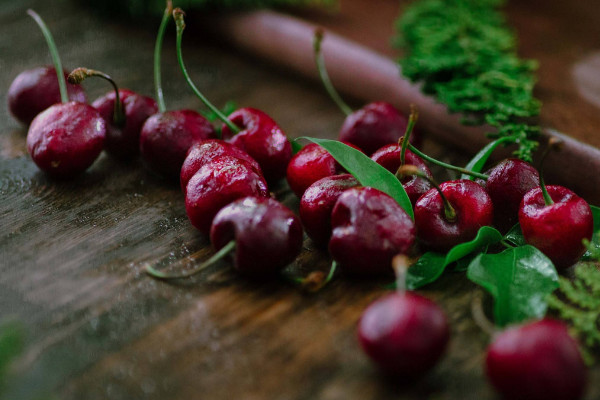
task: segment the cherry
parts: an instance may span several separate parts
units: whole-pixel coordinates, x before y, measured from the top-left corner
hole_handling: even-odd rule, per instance
[[[79,102],[68,102],[66,84],[63,74],[58,74],[61,98],[63,103],[55,104],[36,116],[30,125],[27,137],[27,148],[33,160],[39,168],[54,177],[71,177],[84,171],[94,162],[102,150],[105,138],[106,130],[105,123],[96,109],[87,104]],[[31,10],[27,10],[28,14],[34,19],[44,34],[54,61],[56,72],[62,70],[55,43],[49,30],[39,15]]]
[[[27,70],[22,72],[14,79],[9,88],[7,96],[9,110],[13,116],[23,124],[28,125],[38,114],[54,104],[62,102],[56,70],[53,66],[45,66]],[[84,89],[77,85],[70,85],[69,83],[66,87],[69,100],[85,103],[87,100]],[[68,71],[63,71],[65,79]]]
[[[250,163],[242,159],[226,155],[222,155],[204,164],[187,183],[185,203],[187,215],[193,225],[202,232],[208,234],[214,217],[220,209],[238,198],[249,196],[268,197],[267,185],[262,175],[256,172]]]
[[[555,320],[545,319],[523,325],[510,328],[497,335],[488,349],[485,363],[487,376],[493,385],[506,399],[517,400],[574,400],[582,398],[585,390],[587,372],[576,342],[568,333],[566,324]]]
[[[321,179],[309,186],[302,196],[299,208],[299,215],[306,232],[317,246],[327,246],[332,233],[331,220],[331,214],[335,204],[340,195],[346,190],[359,185],[358,181],[350,174],[328,176]]]
[[[338,165],[334,158],[324,148],[319,145],[314,143],[310,143],[302,148],[297,154],[293,156],[288,165],[286,177],[290,188],[299,198],[311,184],[322,178],[334,175],[338,173]]]
[[[482,226],[491,225],[493,221],[493,207],[491,199],[485,190],[475,182],[465,179],[460,179],[442,183],[424,194],[415,204],[414,211],[418,239],[427,247],[438,252],[446,252],[454,246],[463,242],[473,239]],[[406,166],[400,169],[405,174],[416,174],[421,177],[425,177],[415,166]]]
[[[292,148],[287,138],[273,119],[263,112],[252,108],[240,108],[227,117],[218,109],[200,92],[191,79],[184,64],[181,47],[183,31],[185,26],[183,10],[176,8],[173,13],[177,28],[177,40],[176,44],[178,61],[182,72],[189,86],[196,95],[224,124],[222,130],[222,138],[227,139],[231,143],[245,151],[259,163],[266,179],[272,182],[284,177],[288,163],[292,157]]]
[[[193,175],[199,170],[201,166],[221,155],[229,155],[247,161],[251,165],[253,170],[261,175],[263,174],[258,163],[245,152],[239,148],[225,141],[217,139],[208,139],[194,144],[189,150],[180,172],[180,181],[182,190],[185,194],[187,184]]]
[[[408,252],[415,240],[415,229],[413,221],[394,199],[379,190],[368,187],[347,189],[338,199],[331,214],[332,234],[329,244],[329,250],[332,256],[346,272],[355,275],[380,275],[392,272],[391,261],[396,254]]]
[[[262,197],[247,197],[235,201],[224,207],[214,218],[210,233],[211,241],[216,250],[223,248],[230,241],[235,240],[236,246],[234,260],[235,268],[241,273],[248,276],[261,276],[273,274],[293,261],[301,251],[303,234],[301,223],[297,216],[290,210],[274,199]]]
[[[397,291],[374,302],[363,312],[358,324],[358,339],[365,353],[386,373],[407,382],[420,377],[434,366],[445,352],[449,339],[449,328],[446,316],[442,309],[432,301],[420,295],[405,291],[405,279],[408,262],[405,256],[397,256],[392,260],[397,276]]]
[[[511,158],[502,161],[485,173],[490,176],[484,184],[487,191],[494,205],[494,225],[505,231],[509,229],[518,222],[518,216],[519,206],[525,194],[532,189],[539,186],[539,175],[536,169],[530,164],[522,160]]]

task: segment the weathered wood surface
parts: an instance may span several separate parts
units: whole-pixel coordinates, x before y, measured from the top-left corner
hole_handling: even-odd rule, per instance
[[[403,388],[382,378],[362,355],[355,339],[355,323],[365,306],[385,292],[381,281],[359,282],[340,277],[319,294],[307,295],[283,281],[249,282],[238,277],[225,261],[189,281],[176,284],[157,282],[140,273],[145,262],[180,269],[209,256],[208,240],[189,225],[178,185],[165,183],[148,173],[138,161],[121,165],[105,155],[83,176],[71,182],[53,182],[40,173],[25,154],[25,130],[0,107],[0,317],[15,316],[28,331],[22,390],[13,398],[27,398],[30,393],[56,393],[60,399],[384,399],[389,398],[496,399],[483,376],[482,357],[488,338],[472,321],[469,308],[474,288],[461,274],[448,274],[422,292],[441,303],[452,323],[452,344],[441,364],[427,378]],[[151,95],[154,30],[105,21],[67,1],[33,1],[3,3],[0,12],[0,102],[6,104],[5,94],[11,81],[21,70],[50,62],[44,41],[24,11],[32,6],[45,18],[54,33],[66,67],[87,66],[108,72],[126,87]],[[343,117],[319,87],[283,70],[188,35],[184,41],[186,62],[197,83],[219,105],[232,98],[239,104],[262,108],[271,114],[291,136],[311,135],[334,138]],[[163,64],[166,101],[169,107],[200,107],[177,70],[172,34],[166,41]],[[510,18],[516,20],[523,42],[534,41],[527,36],[546,26],[565,13],[550,6],[528,25],[513,4]],[[291,270],[295,273],[327,268],[328,258],[305,242],[306,249]],[[468,157],[428,141],[425,150],[446,159],[463,161]],[[592,127],[596,121],[580,116],[555,127],[575,133],[583,123]],[[600,369],[592,370],[587,400],[600,398]],[[109,89],[102,81],[86,83],[91,99]],[[283,183],[275,192],[292,208],[298,205]],[[561,102],[551,86],[542,86],[541,99]],[[577,48],[578,36],[561,24],[566,40]],[[578,103],[562,102],[565,111],[580,112]],[[542,75],[543,80],[561,79]]]

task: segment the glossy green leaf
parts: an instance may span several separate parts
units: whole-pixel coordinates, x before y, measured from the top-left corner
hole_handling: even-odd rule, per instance
[[[417,262],[408,269],[406,282],[408,289],[413,290],[435,281],[441,276],[447,266],[471,254],[482,251],[492,244],[499,243],[502,239],[502,235],[495,229],[489,226],[485,226],[480,228],[476,236],[473,240],[455,246],[446,254],[430,252],[425,253]]]
[[[600,231],[600,207],[592,206],[590,205],[591,210],[592,212],[594,224],[594,232],[597,232],[599,229]]]
[[[519,224],[515,224],[504,237],[505,240],[510,243],[517,247],[522,246],[526,244],[521,228]]]
[[[490,156],[497,147],[501,144],[510,142],[514,142],[514,138],[510,137],[502,137],[498,139],[489,143],[476,154],[468,163],[465,168],[468,170],[475,172],[481,172],[486,163]],[[462,174],[460,179],[468,179],[475,180],[476,178],[471,175]]]
[[[290,143],[292,148],[292,152],[294,155],[298,153],[303,147],[300,143],[294,140],[290,140]]]
[[[333,140],[308,137],[302,137],[298,139],[306,139],[318,144],[327,150],[336,160],[341,165],[359,181],[361,185],[375,188],[387,194],[396,200],[412,219],[414,217],[411,202],[402,185],[395,175],[371,159],[360,151],[338,141]]]
[[[495,322],[499,327],[533,318],[542,318],[546,312],[548,295],[558,287],[558,275],[552,262],[542,253],[533,246],[527,245],[519,247],[511,248],[497,254],[481,254],[472,261],[467,272],[468,278],[488,291],[494,299],[494,314]]]
[[[588,250],[584,254],[581,259],[584,261],[590,261],[596,259],[595,254],[600,252],[600,208],[595,206],[590,206],[592,211],[593,219],[593,228],[594,234],[590,242],[590,246],[594,251],[592,252]]]

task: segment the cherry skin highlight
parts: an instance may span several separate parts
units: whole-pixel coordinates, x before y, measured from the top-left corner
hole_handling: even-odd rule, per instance
[[[382,147],[372,154],[371,159],[381,165],[389,171],[395,174],[400,166],[401,146],[397,144],[390,144]],[[413,206],[420,197],[431,188],[431,184],[425,179],[415,176],[407,176],[401,180],[403,186]],[[414,165],[432,180],[433,177],[428,167],[422,159],[408,149],[405,153],[405,164]]]
[[[565,323],[549,319],[545,319],[524,325],[510,328],[499,334],[488,348],[486,359],[486,374],[497,391],[507,399],[516,400],[574,400],[582,398],[585,390],[587,376],[587,372],[576,342],[568,333]]]
[[[263,112],[259,110],[251,108],[241,108],[232,113],[228,118],[234,124],[242,129],[236,135],[225,123],[222,128],[222,137],[234,145],[242,149],[258,162],[267,181],[273,182],[285,177],[287,166],[292,156],[292,152],[291,145],[285,135],[273,119]]]
[[[542,251],[553,262],[557,269],[564,269],[576,263],[585,251],[585,247],[582,243],[583,239],[591,239],[593,232],[593,219],[590,207],[587,202],[568,189],[561,186],[551,185],[546,188],[554,204],[546,205],[540,187],[534,188],[525,195],[521,203],[518,216],[525,241]]]
[[[341,175],[335,175],[323,178],[310,185],[302,196],[299,208],[299,212],[300,218],[307,234],[317,246],[326,247],[332,234],[331,218],[331,214],[335,204],[340,195],[349,188],[359,186],[358,181],[350,174],[343,174]]]
[[[125,116],[125,121],[123,126],[117,126],[114,122],[115,94],[113,90],[93,102],[92,106],[98,110],[101,116],[105,119],[107,126],[107,131],[105,147],[108,153],[120,159],[127,160],[139,154],[140,145],[139,143],[141,130],[144,123],[148,118],[158,112],[158,107],[156,101],[149,97],[141,95],[127,89],[119,89],[119,97],[123,107]]]
[[[208,139],[194,144],[190,148],[181,169],[180,176],[180,181],[182,190],[185,194],[187,184],[193,175],[206,163],[222,155],[227,155],[247,161],[252,166],[253,170],[262,176],[262,172],[258,163],[244,151],[237,147],[225,141],[218,139]]]
[[[493,207],[491,199],[485,190],[475,182],[465,179],[443,182],[439,187],[455,212],[455,220],[450,220],[445,216],[444,203],[438,191],[434,188],[425,193],[417,202],[414,208],[418,239],[427,247],[435,251],[445,252],[456,245],[473,239],[482,226],[492,225],[493,219]]]
[[[358,323],[358,336],[360,344],[367,355],[386,373],[404,381],[409,381],[420,377],[435,366],[446,350],[449,339],[449,328],[447,319],[442,309],[429,299],[411,292],[390,294],[372,303],[363,313]]]
[[[28,125],[40,113],[54,104],[61,103],[61,99],[56,70],[53,66],[46,66],[27,70],[22,72],[13,80],[7,94],[9,110],[14,117],[22,123]],[[87,101],[85,92],[80,85],[67,84],[67,91],[69,100],[84,103]],[[66,79],[68,73],[63,71]]]
[[[53,177],[62,178],[68,178],[82,173],[94,162],[101,152],[104,145],[106,130],[105,122],[96,109],[89,105],[77,102],[55,104],[38,115],[30,125],[27,137],[27,149],[33,160],[39,168]]]
[[[217,251],[232,240],[236,241],[234,260],[234,266],[241,273],[249,277],[260,277],[272,275],[293,261],[301,251],[303,233],[299,219],[293,212],[274,199],[265,197],[245,197],[231,203],[220,210],[214,218],[210,233],[210,240]]]
[[[371,276],[389,274],[393,273],[391,262],[393,257],[400,253],[404,254],[409,251],[415,239],[415,229],[413,221],[394,199],[379,190],[369,187],[349,188],[338,198],[331,215],[332,234],[329,244],[330,253],[344,271],[356,276]]]
[[[249,196],[268,197],[267,185],[263,177],[253,169],[252,165],[246,161],[233,156],[223,155],[204,164],[189,181],[187,185],[185,201],[187,214],[193,226],[206,234],[210,233],[211,224],[214,217],[224,206],[240,198]]]
[[[154,171],[166,177],[179,176],[181,168],[190,147],[197,142],[208,139],[217,138],[214,129],[208,120],[194,110],[178,110],[154,114],[145,121],[140,134],[140,153],[145,163]]]

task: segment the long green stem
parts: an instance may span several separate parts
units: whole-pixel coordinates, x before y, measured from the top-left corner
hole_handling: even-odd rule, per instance
[[[166,111],[166,107],[163,95],[161,73],[161,55],[164,36],[173,9],[171,0],[167,0],[166,7],[161,22],[155,43],[154,54],[154,82],[156,98],[158,108],[161,113]]]
[[[558,139],[554,138],[550,138],[547,146],[543,153],[540,161],[539,172],[539,178],[540,186],[546,207],[551,205],[555,203],[554,202],[548,192],[545,184],[543,170],[544,164],[547,157],[550,151],[558,149],[562,146],[562,142]]]
[[[402,140],[400,160],[401,161],[400,166],[403,166],[405,163],[405,156],[411,134],[418,119],[418,113],[415,107],[411,104],[411,110],[408,122],[403,139]]]
[[[185,78],[188,84],[197,97],[220,119],[235,133],[238,133],[242,130],[232,122],[200,92],[191,79],[184,64],[182,53],[182,38],[185,27],[185,23],[184,19],[185,13],[180,8],[176,8],[173,12],[173,18],[175,19],[177,30],[177,37],[176,46],[178,62]]]
[[[408,257],[402,254],[398,254],[392,258],[392,267],[394,271],[396,279],[396,291],[400,294],[405,294],[407,285],[406,284],[407,271],[410,265]]]
[[[50,51],[53,62],[56,72],[59,85],[60,94],[62,103],[67,103],[69,100],[65,78],[63,73],[63,69],[62,65],[55,42],[50,31],[40,16],[32,9],[27,10],[27,14],[33,18],[40,28],[45,38]]]
[[[313,46],[316,65],[322,82],[327,92],[331,98],[337,105],[347,116],[353,113],[352,108],[347,105],[335,89],[330,79],[325,66],[324,58],[321,51],[321,46],[324,34],[323,29],[317,29],[314,35]]]
[[[145,272],[154,278],[163,280],[167,280],[187,278],[197,274],[215,263],[231,252],[236,247],[236,243],[233,239],[207,260],[194,269],[182,273],[176,274],[171,274],[160,272],[148,264],[145,268]]]
[[[89,77],[98,77],[107,80],[113,87],[115,94],[115,99],[113,117],[113,123],[118,126],[123,126],[125,123],[125,114],[123,105],[121,101],[118,87],[112,78],[107,74],[96,70],[80,67],[72,71],[66,79],[72,84],[79,84]]]
[[[447,169],[453,170],[458,172],[479,178],[485,180],[487,180],[489,176],[488,175],[467,170],[467,169],[449,164],[443,162],[435,159],[427,155],[419,150],[411,144],[409,142],[408,147],[413,153],[427,161]]]

